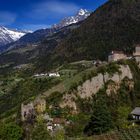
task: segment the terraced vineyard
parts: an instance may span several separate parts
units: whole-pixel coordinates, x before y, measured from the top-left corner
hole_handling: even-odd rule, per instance
[[[122,130],[112,132],[112,133],[105,134],[100,136],[93,136],[95,137],[88,139],[91,140],[89,139],[93,140],[91,139],[96,140],[140,140],[140,127],[138,128],[134,128]]]

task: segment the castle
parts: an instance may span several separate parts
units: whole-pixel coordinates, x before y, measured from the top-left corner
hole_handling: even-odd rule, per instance
[[[108,59],[109,62],[116,61],[123,59],[126,59],[128,57],[121,51],[113,51],[109,54]]]
[[[26,121],[35,119],[35,118],[37,114],[41,114],[41,113],[45,112],[46,108],[46,100],[45,99],[37,98],[37,99],[31,102],[26,104],[22,103],[21,108],[21,117],[22,121]]]
[[[120,60],[124,59],[135,58],[137,62],[140,62],[140,44],[138,44],[135,46],[135,50],[132,56],[131,57],[127,57],[127,55],[121,51],[112,51],[108,56],[108,62],[111,62]]]

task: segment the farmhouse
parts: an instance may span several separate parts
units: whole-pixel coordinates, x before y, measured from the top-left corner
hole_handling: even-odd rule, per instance
[[[131,113],[132,116],[134,120],[140,120],[140,107],[136,107]]]
[[[34,77],[40,78],[44,77],[48,77],[46,76],[51,77],[60,77],[60,75],[57,71],[56,73],[47,73],[35,74]]]
[[[40,74],[35,74],[34,77],[41,77],[48,76],[47,72],[46,74],[42,73]]]
[[[57,73],[49,73],[48,76],[51,77],[60,77],[60,75],[57,71]]]
[[[109,54],[108,59],[109,62],[116,61],[123,59],[126,59],[128,57],[121,51],[113,51]]]
[[[58,129],[63,129],[63,125],[67,124],[66,123],[66,120],[62,118],[50,118],[47,122],[47,127],[48,131],[54,131]]]

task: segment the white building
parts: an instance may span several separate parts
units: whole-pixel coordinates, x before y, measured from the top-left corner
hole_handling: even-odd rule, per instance
[[[39,74],[35,74],[34,77],[46,77],[44,76],[53,77],[60,77],[60,75],[57,71],[57,73],[44,73],[46,74],[43,73]]]
[[[48,76],[47,72],[46,74],[42,73],[40,74],[35,74],[34,77],[41,77]]]
[[[48,76],[51,77],[60,77],[60,75],[57,71],[57,73],[49,73]]]

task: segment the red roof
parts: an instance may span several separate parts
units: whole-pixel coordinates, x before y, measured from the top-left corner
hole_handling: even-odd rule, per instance
[[[66,122],[67,121],[63,118],[54,118],[53,121],[54,124],[62,124]]]

